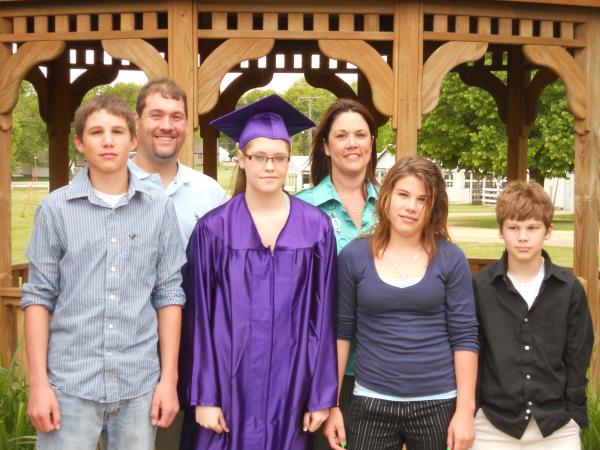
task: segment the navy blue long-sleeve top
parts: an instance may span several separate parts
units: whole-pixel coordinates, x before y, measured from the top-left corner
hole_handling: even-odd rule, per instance
[[[338,257],[338,292],[337,339],[349,340],[356,336],[356,379],[360,385],[382,394],[404,397],[414,397],[441,394],[457,389],[452,352],[462,350],[478,352],[478,331],[469,266],[463,252],[454,244],[441,240],[437,241],[437,250],[422,279],[416,284],[401,289],[383,282],[376,271],[373,255],[369,251],[370,239],[357,239],[346,246]]]

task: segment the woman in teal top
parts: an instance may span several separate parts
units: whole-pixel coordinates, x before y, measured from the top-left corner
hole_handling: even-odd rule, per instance
[[[378,186],[375,173],[377,159],[376,148],[377,127],[371,113],[360,103],[350,99],[338,99],[328,109],[316,130],[311,157],[311,180],[313,187],[298,193],[297,197],[321,209],[330,217],[335,233],[338,253],[348,243],[374,225],[374,215]],[[354,385],[354,351],[352,350],[345,368],[339,366],[338,370],[346,370],[340,393],[340,408],[345,409],[348,405]],[[330,449],[323,437],[315,439],[314,450]],[[330,416],[333,420],[341,414],[333,407]]]

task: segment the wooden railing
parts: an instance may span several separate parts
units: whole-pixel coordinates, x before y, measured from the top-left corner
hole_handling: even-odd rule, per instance
[[[24,328],[24,313],[19,307],[21,296],[21,289],[18,287],[10,287],[6,288],[0,288],[0,362],[7,366],[15,355],[16,361],[21,367],[25,367],[26,360],[25,355],[23,338]]]

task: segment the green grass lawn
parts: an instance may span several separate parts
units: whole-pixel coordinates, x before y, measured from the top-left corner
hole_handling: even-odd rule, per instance
[[[15,188],[12,192],[11,212],[12,230],[12,259],[13,263],[27,262],[24,253],[28,242],[32,227],[36,208],[43,198],[48,195],[47,189],[39,188],[33,188],[27,202],[28,188]]]

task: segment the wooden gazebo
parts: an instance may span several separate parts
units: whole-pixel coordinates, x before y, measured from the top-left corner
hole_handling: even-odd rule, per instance
[[[187,90],[191,115],[189,134],[199,129],[204,139],[204,171],[216,177],[216,132],[206,125],[211,118],[232,109],[244,91],[267,84],[275,72],[301,72],[310,84],[330,90],[337,96],[356,96],[374,111],[381,124],[390,117],[397,136],[397,157],[416,153],[417,134],[424,116],[435,108],[445,74],[455,70],[465,83],[490,91],[508,130],[508,178],[526,178],[528,131],[535,118],[537,101],[545,86],[559,78],[564,83],[570,110],[574,118],[576,207],[574,272],[585,280],[596,325],[600,319],[598,307],[598,189],[600,136],[600,0],[505,0],[471,1],[449,0],[381,0],[354,2],[331,0],[292,2],[269,0],[240,1],[166,0],[84,2],[65,0],[43,1],[0,0],[0,326],[4,331],[4,351],[14,349],[19,333],[16,307],[19,295],[17,273],[11,266],[10,204],[12,111],[17,101],[20,83],[25,79],[33,83],[39,95],[41,114],[49,128],[50,189],[67,184],[69,125],[75,108],[90,88],[113,81],[120,69],[137,67],[149,77],[170,76]],[[341,71],[358,73],[358,95],[337,76]],[[221,93],[220,82],[230,70],[242,74]],[[186,163],[192,160],[192,139],[188,139],[182,158]],[[71,84],[68,72],[76,67],[87,71]],[[494,75],[496,71],[507,71],[507,84]]]

